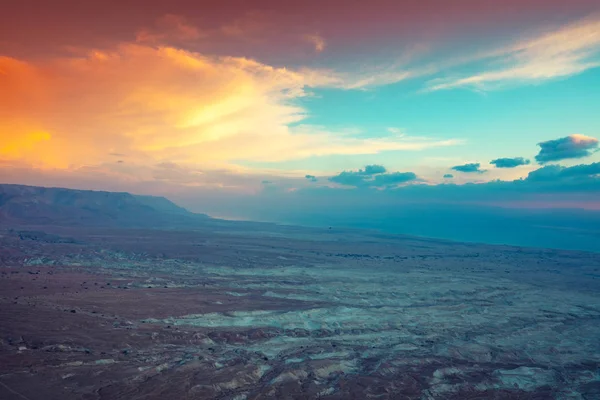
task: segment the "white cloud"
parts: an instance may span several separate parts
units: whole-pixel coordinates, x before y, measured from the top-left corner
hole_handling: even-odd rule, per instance
[[[488,66],[480,72],[471,75],[456,78],[432,80],[429,85],[429,90],[438,90],[462,87],[488,88],[492,85],[527,82],[538,82],[554,78],[569,76],[600,66],[600,13],[564,26],[556,30],[551,30],[539,35],[493,51],[479,57],[475,57],[470,61],[487,62]]]

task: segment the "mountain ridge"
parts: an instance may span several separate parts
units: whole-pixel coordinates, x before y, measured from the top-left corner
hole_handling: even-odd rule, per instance
[[[164,197],[154,196],[135,195],[127,192],[115,192],[21,185],[15,184],[0,184],[0,223],[23,225],[43,225],[48,224],[69,225],[104,226],[129,227],[165,227],[192,226],[210,218],[203,214],[195,214],[176,204]]]

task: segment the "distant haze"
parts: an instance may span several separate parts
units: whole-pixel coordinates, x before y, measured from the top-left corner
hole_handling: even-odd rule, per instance
[[[448,205],[440,204],[416,204],[412,203],[386,208],[364,206],[359,208],[348,208],[330,205],[311,208],[288,208],[272,204],[268,207],[240,205],[233,215],[224,215],[229,219],[252,220],[321,227],[348,227],[380,230],[384,232],[440,238],[451,240],[495,244],[505,244],[529,247],[554,248],[593,251],[600,252],[600,211],[576,209],[521,209],[481,206]]]

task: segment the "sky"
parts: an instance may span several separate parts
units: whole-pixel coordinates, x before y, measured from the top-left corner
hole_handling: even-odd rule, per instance
[[[438,204],[516,208],[569,208],[600,210],[600,117],[600,3],[596,0],[508,0],[502,1],[460,0],[441,2],[436,0],[308,1],[122,1],[20,0],[6,3],[0,16],[0,182],[122,191],[169,196],[192,210],[230,218],[259,218],[266,204],[288,204],[299,209],[311,205],[397,207],[403,204]]]

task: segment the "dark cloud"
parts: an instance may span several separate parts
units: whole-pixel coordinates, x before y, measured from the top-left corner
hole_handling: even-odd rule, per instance
[[[318,178],[317,180],[316,176],[312,175],[305,175],[305,178],[311,181],[312,182],[317,182]]]
[[[263,180],[261,183],[264,185],[268,185],[273,184],[273,182],[268,180]]]
[[[120,164],[124,163],[124,161],[122,160],[117,160],[116,162]]]
[[[445,174],[444,173],[443,178],[450,179],[454,177],[452,174]]]
[[[559,176],[561,171],[564,167],[556,165],[548,165],[533,171],[528,174],[526,180],[532,182],[547,182],[556,180]]]
[[[375,164],[371,165],[367,165],[364,170],[359,170],[359,174],[361,171],[365,175],[371,175],[382,174],[387,172],[387,170],[384,166]]]
[[[483,204],[490,203],[497,204],[514,201],[540,201],[545,202],[549,199],[555,199],[559,202],[563,199],[570,199],[575,197],[581,201],[597,203],[597,199],[600,193],[600,162],[569,167],[554,165],[543,166],[532,172],[525,178],[509,181],[494,180],[489,182],[460,184],[446,183],[436,185],[418,184],[418,180],[413,180],[414,184],[403,185],[383,191],[360,190],[356,191],[338,190],[332,187],[320,201],[324,202],[339,192],[341,197],[348,198],[348,202],[354,201],[358,204],[360,200],[376,195],[389,207],[404,202],[414,203],[435,202],[453,204]],[[369,189],[369,185],[363,184],[364,189]],[[311,191],[311,197],[316,195],[315,191]]]
[[[460,165],[452,167],[451,169],[459,172],[470,173],[482,173],[486,171],[480,169],[480,163],[467,163],[469,164]]]
[[[530,160],[526,159],[522,157],[515,157],[513,158],[500,158],[490,161],[490,165],[491,164],[495,165],[498,168],[514,168],[519,166],[526,165],[530,164]]]
[[[364,169],[360,169],[357,171],[344,171],[335,176],[329,178],[329,181],[347,186],[362,187],[379,187],[392,186],[411,181],[416,180],[417,176],[412,172],[402,172],[386,173],[386,168],[380,165],[367,165]]]
[[[548,165],[538,169],[529,173],[526,180],[532,182],[548,182],[579,181],[583,179],[588,180],[600,180],[600,162],[595,163],[577,165],[570,167],[565,167],[557,165]]]
[[[343,171],[337,175],[330,177],[329,181],[343,185],[352,186],[361,186],[364,184],[365,176],[356,172],[350,171]]]
[[[417,178],[416,174],[412,172],[393,172],[395,173],[381,174],[377,175],[373,180],[366,182],[370,186],[380,187],[396,185],[407,182],[416,180]]]
[[[588,156],[598,147],[598,140],[595,138],[577,134],[553,140],[537,143],[540,147],[540,151],[534,158],[540,163],[544,163],[566,159],[581,158]]]

